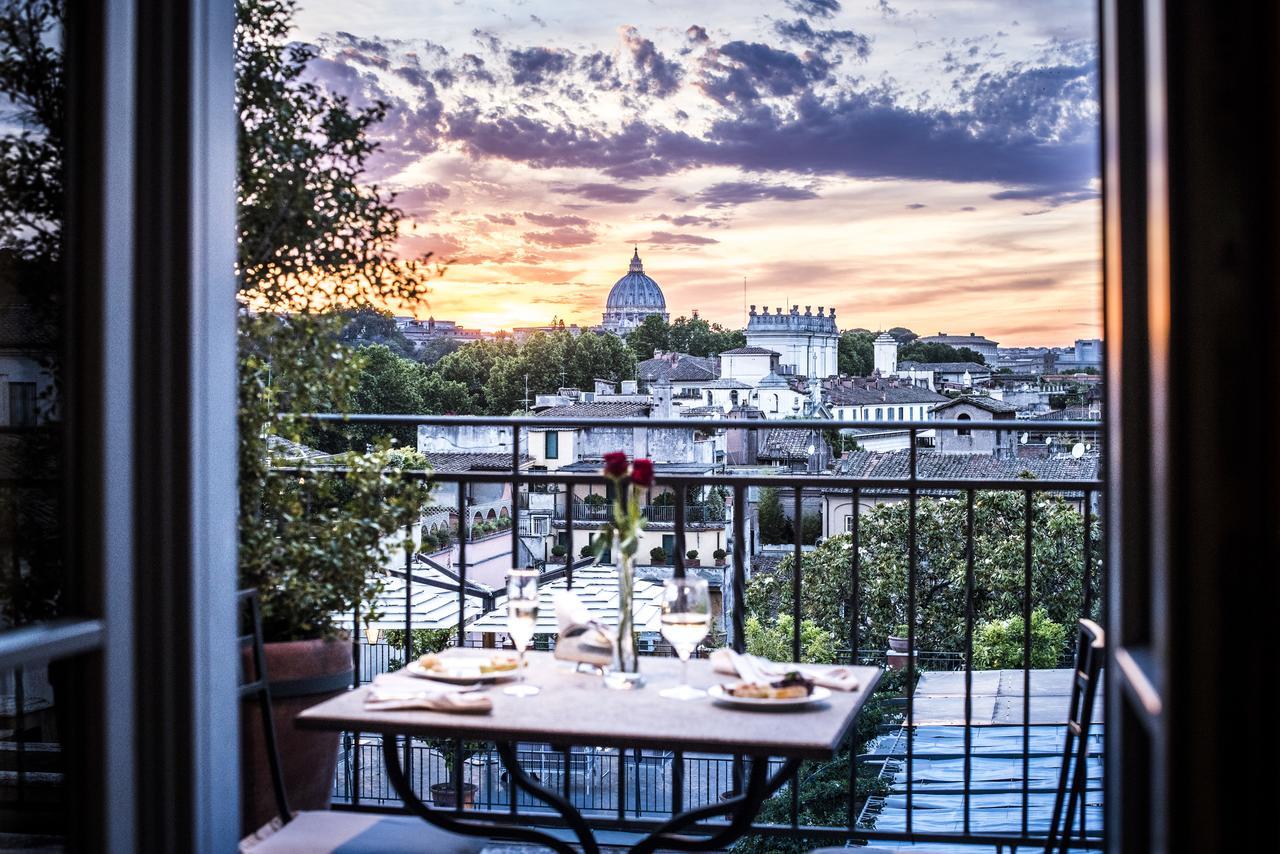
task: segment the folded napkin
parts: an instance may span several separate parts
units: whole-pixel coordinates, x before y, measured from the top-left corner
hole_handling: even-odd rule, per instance
[[[712,651],[710,658],[713,668],[717,672],[739,676],[742,680],[752,683],[766,683],[780,678],[789,672],[796,671],[812,679],[814,683],[834,690],[853,691],[860,687],[859,681],[850,668],[841,666],[819,666],[774,662],[758,656],[736,652],[728,647]]]
[[[389,680],[385,682],[375,679],[365,699],[364,706],[365,710],[397,710],[418,709],[458,713],[489,713],[492,709],[492,701],[487,695],[461,689],[436,689],[418,690]]]

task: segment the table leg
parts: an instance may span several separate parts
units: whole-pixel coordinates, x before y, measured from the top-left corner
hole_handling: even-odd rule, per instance
[[[763,802],[780,788],[800,766],[800,759],[789,759],[774,776],[768,776],[768,758],[759,757],[752,760],[749,778],[743,793],[722,802],[708,805],[676,815],[633,847],[632,854],[644,854],[661,849],[688,851],[718,850],[742,837],[749,829]],[[679,830],[698,821],[728,813],[732,814],[731,823],[708,836],[697,837],[677,834]]]
[[[492,822],[458,819],[449,811],[428,807],[413,790],[401,765],[401,758],[396,748],[396,736],[385,734],[382,738],[383,757],[387,776],[393,788],[399,795],[407,811],[446,831],[463,835],[512,839],[544,845],[562,854],[575,854],[573,848],[555,837],[529,828]]]
[[[496,747],[504,765],[507,769],[511,784],[529,793],[550,806],[563,817],[578,839],[584,854],[599,854],[599,849],[592,831],[579,810],[567,799],[535,781],[526,773],[520,763],[515,746],[512,742],[497,742]],[[565,767],[566,775],[569,769]]]

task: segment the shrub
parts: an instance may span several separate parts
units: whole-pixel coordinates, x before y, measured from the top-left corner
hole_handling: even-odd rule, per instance
[[[557,544],[551,548],[551,552],[552,556],[559,558],[566,556],[566,548],[562,545]]]
[[[588,543],[580,549],[580,557],[589,557],[593,555],[593,549],[592,545]]]
[[[1019,615],[1004,619],[985,622],[975,628],[973,654],[974,667],[980,669],[1011,669],[1023,667],[1024,619]],[[1050,668],[1057,667],[1066,648],[1067,627],[1050,620],[1044,608],[1038,608],[1032,613],[1030,663],[1031,668]]]
[[[723,560],[727,557],[727,553],[724,549],[718,548],[713,552],[713,558],[717,560]]]
[[[666,564],[667,560],[667,554],[662,547],[656,547],[650,550],[650,557],[653,564],[659,565]]]
[[[691,549],[686,552],[686,558],[690,560],[694,560],[698,559],[699,553],[696,549]]]
[[[607,497],[604,495],[595,493],[591,493],[584,498],[583,503],[590,506],[602,506],[609,503]]]

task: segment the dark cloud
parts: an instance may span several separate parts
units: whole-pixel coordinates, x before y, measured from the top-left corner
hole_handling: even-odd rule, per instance
[[[964,206],[960,208],[960,211],[967,212],[973,212],[977,210],[977,208],[973,206]]]
[[[830,18],[841,9],[841,3],[837,0],[784,0],[785,4],[794,11],[800,14],[812,17]]]
[[[887,19],[895,17],[899,15],[899,11],[891,6],[889,0],[878,0],[878,8],[882,16]]]
[[[720,243],[715,239],[700,235],[655,231],[647,238],[640,242],[652,245],[663,245],[667,246],[678,245],[706,245]]]
[[[574,227],[563,227],[541,232],[525,232],[523,236],[527,241],[552,248],[560,248],[586,245],[594,242],[595,234],[590,230]]]
[[[536,225],[544,227],[567,226],[589,226],[590,221],[582,217],[574,215],[539,214],[526,211],[523,215],[525,219]]]
[[[667,214],[662,214],[656,218],[661,221],[668,222],[677,227],[700,226],[712,228],[722,227],[725,224],[720,220],[709,217],[694,215],[681,215],[673,217]]]
[[[868,36],[849,30],[815,30],[805,19],[796,19],[790,22],[775,20],[774,29],[781,36],[813,48],[825,51],[840,49],[839,57],[850,55],[860,60],[864,60],[870,55],[870,40]]]
[[[609,54],[601,51],[597,51],[580,58],[579,65],[585,74],[588,81],[598,89],[604,91],[616,90],[622,86],[613,57]]]
[[[818,198],[817,193],[806,188],[746,181],[739,182],[724,182],[712,185],[697,194],[697,199],[711,207],[725,207],[759,201],[797,201]]]
[[[507,59],[513,73],[513,82],[518,85],[535,85],[543,83],[547,78],[564,73],[570,65],[571,55],[557,50],[541,47],[533,47],[526,49],[513,49],[508,55]]]
[[[681,65],[677,61],[666,59],[656,48],[653,41],[642,37],[635,27],[627,26],[622,33],[623,43],[641,77],[637,87],[638,91],[645,94],[651,93],[660,97],[670,95],[678,89],[683,72]]]
[[[543,28],[547,27],[547,22],[535,14],[529,14],[530,21]]]
[[[928,207],[923,203],[912,203],[904,206],[909,209],[916,210]]]
[[[655,190],[647,188],[632,188],[606,183],[586,183],[567,187],[556,187],[557,192],[573,195],[599,202],[612,203],[634,203],[652,194]]]
[[[448,188],[438,183],[428,182],[419,186],[396,192],[395,204],[405,211],[414,212],[420,211],[430,204],[441,201],[449,197],[450,193]]]
[[[722,105],[748,105],[765,96],[784,97],[796,94],[809,88],[812,83],[826,78],[831,66],[830,62],[813,52],[807,52],[803,58],[791,52],[760,43],[733,41],[718,47],[714,60],[705,65],[703,76],[698,85],[706,95]]]
[[[485,214],[485,218],[494,224],[498,224],[512,226],[516,225],[516,221],[514,217],[508,214],[494,215],[496,214]]]
[[[686,31],[686,36],[690,42],[701,43],[709,41],[709,36],[706,29],[699,25],[691,25]]]

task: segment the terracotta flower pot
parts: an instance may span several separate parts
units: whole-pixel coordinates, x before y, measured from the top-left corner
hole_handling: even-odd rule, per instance
[[[451,782],[431,784],[430,789],[432,803],[439,807],[452,809],[456,804],[456,784]],[[464,782],[462,786],[462,801],[464,809],[474,807],[475,797],[478,787],[474,784]]]
[[[353,674],[352,646],[349,640],[309,640],[264,644],[264,655],[272,692],[272,702],[276,741],[291,811],[328,809],[335,775],[340,734],[302,730],[294,726],[294,719],[302,710],[349,689]],[[247,699],[241,707],[242,777],[242,829],[246,836],[274,818],[278,811],[271,780],[270,767],[259,705]],[[244,659],[247,666],[250,652],[244,650]]]
[[[893,635],[888,635],[888,642],[891,651],[904,653],[908,651],[909,638]]]

